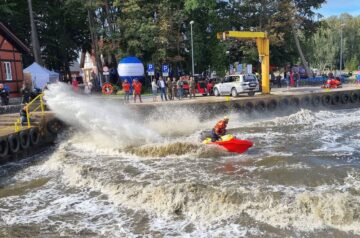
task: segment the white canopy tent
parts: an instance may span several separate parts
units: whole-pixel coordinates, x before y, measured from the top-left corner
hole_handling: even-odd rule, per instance
[[[37,88],[42,89],[46,84],[47,83],[53,83],[58,81],[59,79],[59,74],[53,71],[51,71],[41,66],[35,62],[23,70],[24,73],[30,73],[32,77],[32,80],[34,88]]]

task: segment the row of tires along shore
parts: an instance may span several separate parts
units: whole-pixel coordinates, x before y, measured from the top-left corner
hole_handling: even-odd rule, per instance
[[[52,118],[41,125],[43,126],[29,128],[21,131],[12,133],[8,135],[0,137],[0,162],[4,159],[8,159],[12,157],[16,157],[16,155],[25,151],[29,151],[54,140],[57,134],[62,130],[64,126],[62,122],[56,118]]]
[[[327,108],[349,108],[358,107],[360,103],[360,90],[355,90],[353,91],[342,91],[331,93],[315,93],[302,95],[280,96],[275,96],[264,99],[259,98],[255,98],[244,100],[233,101],[226,103],[220,103],[209,105],[212,110],[226,113],[230,111],[230,110],[243,112],[248,113],[256,112],[261,113],[265,112],[280,111],[290,110],[302,108],[314,109]]]

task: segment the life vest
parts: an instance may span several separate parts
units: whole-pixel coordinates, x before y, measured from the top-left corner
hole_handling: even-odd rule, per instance
[[[221,135],[225,134],[226,130],[227,123],[223,120],[221,120],[215,125],[214,130],[217,135]]]
[[[139,82],[135,82],[133,83],[133,87],[134,89],[136,94],[141,94],[141,92],[142,84]]]
[[[125,92],[129,92],[130,90],[130,83],[126,82],[123,82],[122,85],[122,87]]]

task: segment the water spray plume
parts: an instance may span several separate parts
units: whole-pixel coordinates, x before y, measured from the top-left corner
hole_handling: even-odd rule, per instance
[[[87,96],[74,93],[70,87],[64,84],[57,83],[49,86],[49,90],[45,91],[45,100],[52,111],[62,120],[73,127],[90,134],[94,139],[115,147],[122,146],[135,145],[152,142],[161,141],[161,136],[156,132],[143,126],[139,118],[136,118],[131,110],[122,105],[120,101],[110,101],[100,97]]]

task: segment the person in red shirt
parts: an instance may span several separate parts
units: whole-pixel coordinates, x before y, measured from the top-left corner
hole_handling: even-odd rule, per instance
[[[336,77],[334,81],[334,84],[336,88],[340,88],[341,86],[341,79],[338,77]]]
[[[225,117],[216,124],[212,131],[211,136],[212,142],[213,142],[217,141],[221,139],[221,136],[224,136],[226,133],[226,129],[229,119],[229,118],[225,116]]]
[[[78,86],[78,81],[75,79],[73,79],[72,82],[72,87],[74,92],[78,92],[79,84]]]
[[[130,83],[125,79],[123,83],[122,84],[122,88],[125,94],[124,97],[125,103],[129,103],[130,87]]]
[[[293,87],[295,86],[294,73],[291,69],[290,74],[290,86]]]
[[[138,81],[138,79],[134,79],[134,81],[132,85],[134,90],[134,103],[136,103],[136,100],[137,96],[139,97],[140,103],[142,103],[141,94],[142,85],[141,82]]]

